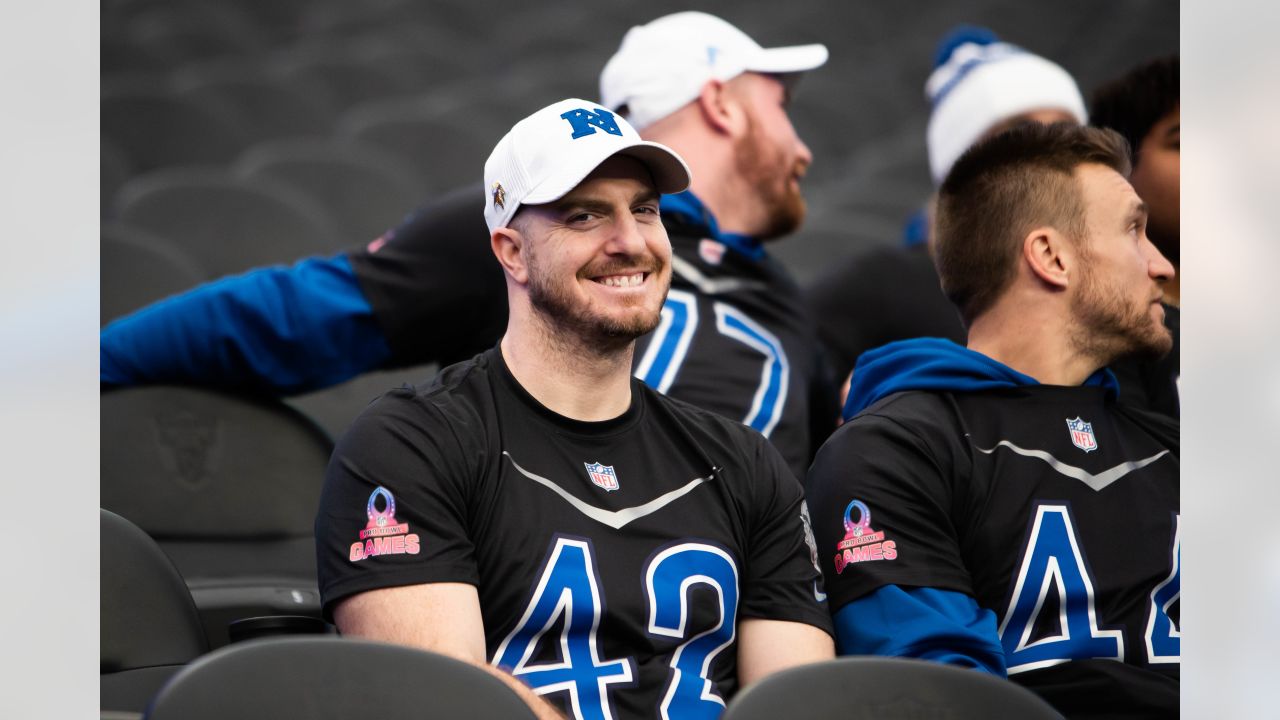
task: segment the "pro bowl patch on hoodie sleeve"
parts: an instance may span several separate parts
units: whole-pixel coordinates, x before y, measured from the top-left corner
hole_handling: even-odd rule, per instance
[[[850,564],[873,561],[892,561],[898,557],[895,540],[885,540],[885,533],[871,528],[871,513],[867,505],[859,500],[853,499],[846,508],[843,520],[846,535],[837,545],[837,552],[834,563],[838,575]],[[858,522],[853,522],[852,515],[855,507],[859,514]]]

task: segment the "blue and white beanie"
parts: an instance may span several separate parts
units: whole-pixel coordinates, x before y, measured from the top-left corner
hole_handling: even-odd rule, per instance
[[[960,26],[951,31],[939,44],[934,69],[925,86],[926,95],[933,106],[926,134],[931,172],[935,185],[940,185],[956,160],[992,127],[1015,115],[1038,110],[1059,109],[1072,114],[1081,125],[1088,121],[1083,97],[1073,78],[1060,66],[1014,45],[1003,42],[989,29],[972,26]]]

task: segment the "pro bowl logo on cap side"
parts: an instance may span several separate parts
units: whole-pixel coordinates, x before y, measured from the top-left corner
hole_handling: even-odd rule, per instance
[[[506,193],[500,182],[496,181],[493,183],[492,192],[493,204],[495,208],[505,209],[505,199]]]
[[[1087,453],[1098,449],[1096,437],[1093,431],[1091,423],[1084,421],[1079,416],[1074,419],[1065,419],[1073,444]]]
[[[597,462],[589,463],[584,463],[586,470],[593,484],[605,490],[610,492],[618,490],[620,486],[616,473],[613,466],[607,466]]]
[[[850,564],[868,561],[893,560],[897,558],[896,541],[886,540],[884,532],[874,530],[870,525],[871,513],[867,505],[859,500],[853,499],[846,508],[843,520],[846,533],[844,537],[838,544],[834,564],[838,575]],[[853,512],[856,508],[858,512],[858,521],[853,521]]]
[[[397,522],[395,515],[396,507],[395,499],[391,492],[380,486],[371,493],[366,506],[367,525],[359,533],[360,540],[350,546],[349,559],[353,562],[381,555],[402,554],[417,555],[420,551],[420,539],[416,533],[409,533],[409,524]],[[378,501],[381,497],[383,509],[378,510]]]

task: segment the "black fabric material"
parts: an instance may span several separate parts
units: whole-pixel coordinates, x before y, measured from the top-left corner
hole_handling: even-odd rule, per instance
[[[206,651],[207,647],[195,606],[181,576],[156,543],[134,524],[106,509],[100,511],[100,641],[101,705],[103,709],[139,711],[174,669]]]
[[[483,216],[481,187],[468,185],[452,191],[415,212],[405,222],[363,248],[349,254],[350,263],[392,351],[391,368],[436,362],[443,366],[465,360],[494,345],[507,325],[507,301],[504,275],[490,248],[489,235]]]
[[[738,591],[736,618],[756,617],[803,622],[831,632],[827,607],[814,596],[820,588],[801,516],[801,490],[776,451],[761,436],[732,421],[666,397],[633,379],[631,409],[614,420],[588,424],[559,416],[537,402],[515,382],[496,349],[442,371],[429,388],[395,390],[374,403],[355,423],[334,452],[316,524],[318,563],[327,617],[340,599],[375,588],[441,582],[475,584],[484,620],[487,656],[500,665],[499,651],[518,627],[552,558],[570,547],[584,548],[598,578],[598,652],[602,663],[632,663],[634,683],[614,684],[607,692],[621,717],[648,717],[661,704],[673,654],[683,639],[648,632],[645,582],[659,553],[681,546],[715,546],[732,565]],[[696,581],[688,596],[686,637],[714,629],[723,618],[716,594]],[[716,695],[731,696],[737,687],[736,648],[728,643],[707,671]],[[555,661],[558,633],[548,633],[527,658],[531,670]],[[592,480],[587,465],[596,463],[612,467],[617,486],[610,490]],[[630,517],[620,526],[606,524],[615,513]],[[567,692],[549,693],[555,703],[566,701]]]
[[[913,720],[936,717],[951,720],[988,720],[992,718],[1017,718],[1021,720],[1061,720],[1060,714],[1032,693],[1008,681],[977,671],[918,660],[858,657],[838,659],[791,669],[774,674],[745,690],[728,706],[721,720],[772,720],[795,717],[818,718],[839,718],[843,720]]]
[[[510,687],[481,669],[444,656],[401,646],[346,638],[310,637],[250,641],[216,651],[191,664],[160,692],[146,714],[147,720],[275,720],[279,718],[306,718],[310,720],[343,720],[360,717],[415,718],[467,718],[477,720],[519,720],[535,716]]]
[[[696,303],[697,326],[677,375],[666,391],[668,395],[739,422],[751,424],[773,443],[797,478],[804,478],[815,451],[835,427],[838,410],[838,395],[830,369],[818,343],[817,331],[798,287],[786,269],[770,255],[754,260],[706,238],[706,227],[685,223],[668,213],[664,218],[676,260],[668,305],[679,291],[691,294]],[[725,333],[725,309],[731,309],[774,337],[787,359],[786,398],[780,398],[777,417],[769,425],[749,422],[761,401],[762,369],[769,366],[770,357],[757,348]],[[635,355],[637,368],[641,368],[650,344],[662,329],[638,339]]]
[[[1037,691],[1052,702],[1072,696],[1071,705],[1057,708],[1076,718],[1122,708],[1161,717],[1176,713],[1180,663],[1148,657],[1146,635],[1153,591],[1171,576],[1179,507],[1179,426],[1175,419],[1110,401],[1102,388],[1042,385],[963,393],[907,391],[888,396],[843,425],[820,452],[808,479],[807,495],[833,612],[883,586],[929,587],[966,593],[992,613],[1002,629],[1026,556],[1043,513],[1066,513],[1078,559],[1092,579],[1089,595],[1098,632],[1114,633],[1123,659],[1042,667],[1019,666],[1005,649],[1012,679]],[[871,522],[856,539],[845,522],[859,520],[859,508],[847,515],[854,500],[865,504]],[[1091,449],[1077,445],[1068,423],[1078,418],[1090,424]],[[1011,640],[1033,645],[1058,631],[1034,631],[1027,638]],[[894,554],[864,554],[859,551],[892,543]],[[1080,478],[1113,478],[1098,488]],[[862,535],[878,542],[863,546]]]
[[[893,341],[918,337],[942,337],[964,345],[967,334],[955,308],[941,291],[936,271],[925,245],[909,247],[879,247],[848,259],[821,275],[804,290],[818,327],[820,338],[829,352],[836,377],[842,381],[851,373],[859,354]]]

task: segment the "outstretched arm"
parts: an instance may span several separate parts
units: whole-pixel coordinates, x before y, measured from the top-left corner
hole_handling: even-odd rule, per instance
[[[268,267],[215,281],[159,302],[109,324],[101,333],[100,378],[103,384],[187,383],[295,394],[335,384],[385,364],[392,354],[345,254],[330,258],[309,258],[289,267]]]
[[[361,637],[417,647],[468,662],[487,671],[514,689],[540,720],[561,720],[563,716],[522,682],[502,670],[489,666],[486,661],[483,624],[478,596],[474,586],[461,583],[434,583],[386,588],[364,592],[341,601],[334,609],[335,622],[344,635]]]

